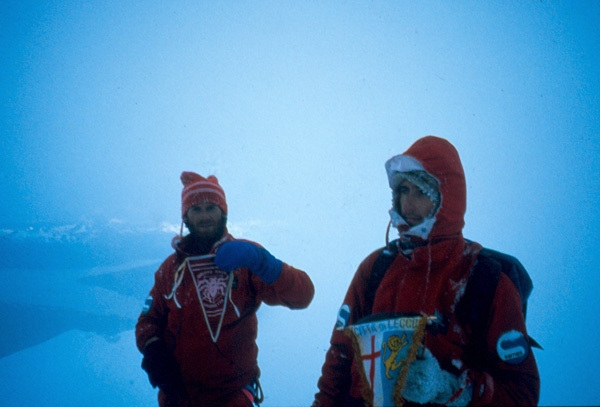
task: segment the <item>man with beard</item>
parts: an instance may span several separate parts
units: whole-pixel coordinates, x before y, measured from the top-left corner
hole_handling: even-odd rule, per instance
[[[377,249],[363,260],[355,274],[339,312],[319,381],[313,407],[337,406],[464,405],[535,405],[539,400],[540,379],[525,323],[523,303],[517,286],[506,271],[523,267],[511,256],[492,251],[464,238],[462,232],[466,207],[466,182],[458,151],[446,140],[431,135],[417,141],[404,153],[390,158],[385,166],[392,195],[391,219],[386,234],[386,247]],[[399,239],[387,242],[391,225],[399,232]],[[502,261],[511,266],[502,269]]]
[[[227,232],[227,205],[224,192],[215,176],[205,178],[193,172],[182,172],[181,179],[183,184],[182,199],[182,222],[189,231],[189,235],[176,237],[171,244],[176,251],[165,260],[155,274],[155,281],[136,326],[136,343],[143,356],[142,368],[147,372],[151,386],[159,388],[159,406],[250,406],[261,401],[262,393],[258,379],[260,372],[257,363],[257,310],[262,302],[271,305],[283,305],[291,309],[301,309],[309,306],[314,294],[314,287],[308,275],[276,258],[258,244],[250,241],[236,239]]]

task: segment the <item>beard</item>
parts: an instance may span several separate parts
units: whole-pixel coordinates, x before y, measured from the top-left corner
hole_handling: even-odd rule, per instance
[[[183,238],[183,248],[186,253],[194,255],[203,255],[209,253],[215,243],[223,237],[226,231],[227,216],[222,216],[220,220],[212,230],[208,231],[200,231],[192,224],[186,221],[185,224],[190,233]]]

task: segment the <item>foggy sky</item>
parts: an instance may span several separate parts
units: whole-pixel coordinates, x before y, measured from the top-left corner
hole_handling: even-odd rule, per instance
[[[260,321],[259,332],[269,332],[275,321],[298,318],[299,324],[309,320],[315,331],[281,335],[289,341],[280,349],[261,349],[262,375],[278,375],[287,368],[275,355],[293,348],[314,356],[298,362],[312,376],[304,378],[314,392],[336,312],[355,269],[365,256],[383,244],[391,200],[383,163],[427,133],[451,140],[462,157],[469,193],[464,236],[519,258],[532,276],[535,287],[529,304],[528,327],[531,335],[546,348],[536,354],[542,378],[542,404],[599,404],[600,375],[589,361],[600,359],[593,335],[599,326],[600,304],[595,294],[600,268],[598,221],[600,153],[600,3],[596,1],[371,1],[109,2],[48,1],[25,2],[8,0],[0,3],[0,150],[0,228],[14,227],[43,222],[59,224],[90,220],[179,226],[180,173],[185,170],[217,176],[227,195],[231,233],[258,241],[283,260],[310,273],[317,290],[312,306],[301,314],[260,309],[272,321]],[[132,241],[132,251],[143,242]]]

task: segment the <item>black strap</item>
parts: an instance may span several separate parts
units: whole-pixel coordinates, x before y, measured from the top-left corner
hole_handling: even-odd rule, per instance
[[[492,306],[501,272],[508,276],[520,294],[523,316],[526,320],[528,298],[533,290],[533,283],[527,271],[517,258],[485,247],[479,253],[470,275],[464,295],[457,305],[456,311],[460,322],[464,325],[471,325],[473,332],[474,340],[483,343],[485,333],[490,323]],[[541,345],[531,337],[527,338],[531,346],[542,349]]]
[[[524,317],[526,318],[527,302],[533,288],[532,280],[526,270],[517,258],[485,247],[479,253],[472,270],[463,296],[457,305],[456,309],[457,315],[462,324],[472,326],[474,335],[483,335],[490,321],[492,304],[501,273],[505,273],[511,280],[517,289],[520,295]],[[365,296],[365,310],[369,310],[366,316],[371,313],[376,292],[384,276],[398,254],[398,248],[397,239],[382,250],[373,265]],[[542,348],[536,341],[530,338],[531,345]],[[480,338],[475,340],[484,340]]]
[[[524,267],[519,260],[514,257],[507,254],[486,248],[483,248],[478,255],[477,261],[472,273],[485,273],[486,270],[493,270],[494,273],[501,272],[507,275],[511,280],[517,289],[521,298],[523,313],[526,317],[527,306],[527,302],[532,291],[533,287],[532,280]],[[497,285],[497,278],[494,280]]]
[[[367,291],[365,294],[365,310],[368,310],[365,316],[366,316],[372,313],[372,309],[376,292],[383,278],[398,254],[397,240],[390,242],[387,248],[382,249],[372,267],[372,271],[367,286]]]
[[[459,321],[465,326],[471,326],[474,337],[476,342],[481,342],[485,340],[484,335],[490,319],[492,305],[501,272],[501,264],[493,258],[480,253],[470,274],[464,294],[456,307],[456,313]]]

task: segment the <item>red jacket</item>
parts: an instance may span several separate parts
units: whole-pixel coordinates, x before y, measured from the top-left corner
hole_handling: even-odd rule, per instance
[[[536,405],[539,398],[539,376],[533,352],[529,352],[524,360],[511,364],[502,360],[496,348],[502,335],[515,331],[528,338],[519,294],[509,278],[501,274],[491,311],[492,318],[489,324],[484,345],[479,346],[474,343],[470,326],[463,326],[455,313],[455,308],[463,293],[471,269],[481,246],[467,241],[462,236],[463,219],[466,207],[466,189],[464,175],[457,152],[447,141],[434,137],[426,137],[413,145],[405,154],[417,159],[429,173],[439,180],[442,202],[426,245],[415,248],[410,257],[399,254],[391,265],[377,289],[373,303],[372,314],[392,312],[440,315],[447,321],[447,330],[434,334],[427,333],[425,345],[438,360],[442,368],[457,375],[466,370],[474,384],[471,405]],[[361,399],[360,360],[356,360],[350,339],[344,332],[334,329],[318,386],[315,405],[330,406],[348,404],[347,395],[354,399]],[[365,303],[365,294],[374,262],[382,248],[367,257],[360,265],[351,283],[344,300],[350,311],[347,322],[351,325],[372,312]]]
[[[257,319],[256,312],[262,302],[271,305],[283,305],[292,309],[300,309],[308,306],[314,296],[314,287],[307,274],[283,262],[282,273],[273,284],[267,284],[245,269],[235,269],[229,299],[226,293],[226,284],[221,284],[213,278],[197,285],[204,287],[197,291],[192,276],[186,266],[181,283],[176,284],[176,271],[187,255],[179,249],[162,263],[155,275],[155,283],[150,292],[151,306],[140,315],[136,328],[136,343],[141,352],[147,340],[155,336],[163,339],[173,351],[180,367],[185,387],[190,398],[190,405],[200,405],[209,404],[223,396],[237,392],[259,375],[257,360],[258,349],[255,342],[257,335]],[[213,336],[217,336],[220,316],[224,306],[225,311],[220,331],[214,343],[205,318],[205,312],[214,311],[209,319]],[[201,290],[206,290],[208,300],[204,301],[204,311],[199,300]],[[232,236],[228,235],[223,240],[234,240]],[[171,297],[174,285],[177,289]]]

